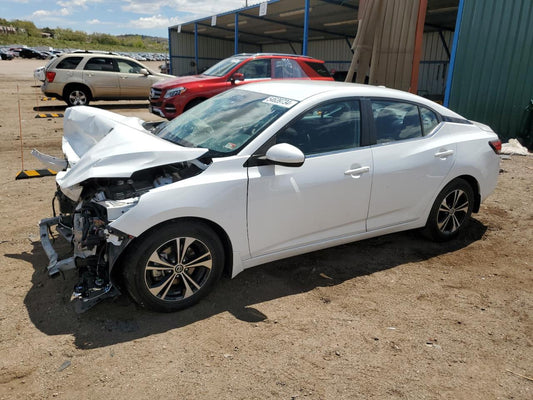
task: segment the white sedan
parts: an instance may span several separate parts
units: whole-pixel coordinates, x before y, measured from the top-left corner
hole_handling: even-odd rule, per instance
[[[159,311],[174,311],[191,305],[207,294],[224,271],[233,277],[247,268],[299,254],[398,231],[420,228],[429,237],[438,241],[452,239],[466,228],[472,212],[478,212],[481,202],[494,190],[498,179],[500,140],[489,127],[470,121],[436,103],[408,93],[379,87],[332,82],[290,81],[250,84],[211,98],[170,122],[159,125],[89,107],[73,107],[66,110],[63,147],[68,162],[39,154],[39,158],[61,171],[57,176],[59,213],[40,222],[42,243],[49,258],[49,275],[76,268],[81,276],[74,292],[80,312],[124,288],[142,306]],[[59,261],[47,233],[53,225],[73,246],[73,256]]]

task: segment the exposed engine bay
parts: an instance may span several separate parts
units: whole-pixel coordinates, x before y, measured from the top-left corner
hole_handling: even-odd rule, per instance
[[[136,204],[140,196],[153,189],[195,176],[208,166],[196,160],[135,172],[129,179],[92,179],[82,184],[83,188],[79,202],[75,202],[63,194],[60,188],[56,191],[54,204],[59,203],[59,215],[54,208],[54,217],[41,221],[41,241],[44,235],[48,236],[51,227],[57,224],[57,231],[72,245],[73,257],[59,261],[56,257],[51,259],[48,269],[49,275],[54,276],[65,270],[78,269],[79,279],[74,288],[73,299],[81,300],[76,305],[76,310],[81,313],[104,298],[118,295],[119,291],[112,281],[111,272],[121,252],[133,238],[112,229],[107,225]],[[53,251],[51,244],[49,250]]]
[[[83,312],[105,298],[117,296],[120,292],[113,280],[112,271],[120,255],[134,237],[113,229],[109,225],[136,205],[142,195],[150,191],[200,174],[211,162],[210,158],[199,159],[186,148],[174,149],[175,146],[152,135],[158,124],[145,123],[135,118],[116,117],[112,128],[108,122],[108,112],[81,107],[67,109],[68,118],[65,122],[65,133],[63,142],[64,160],[34,152],[35,156],[52,167],[64,170],[57,174],[57,188],[53,203],[53,217],[40,220],[40,236],[43,247],[49,259],[48,274],[53,277],[64,271],[77,269],[79,275],[72,297],[77,312]],[[72,245],[72,256],[60,260],[52,244],[54,225],[56,231]],[[107,160],[122,161],[118,168],[101,168]],[[130,140],[137,140],[134,145],[121,150],[126,132],[125,127]],[[132,153],[144,157],[139,164],[131,162]],[[168,164],[169,159],[184,160]],[[85,162],[79,161],[82,155]],[[94,130],[89,132],[88,125]],[[121,176],[115,179],[114,174]],[[139,169],[142,164],[145,168]]]

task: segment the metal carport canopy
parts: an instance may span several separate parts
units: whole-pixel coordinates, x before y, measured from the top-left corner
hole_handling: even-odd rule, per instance
[[[216,25],[212,27],[212,16],[170,27],[169,30],[226,40],[233,40],[238,37],[238,43],[258,45],[283,43],[298,44],[304,45],[307,40],[343,39],[352,41],[356,33],[356,21],[359,0],[269,0],[267,4],[267,12],[265,16],[259,16],[260,4],[247,7],[216,15]],[[305,35],[306,26],[305,17],[306,6],[308,6],[309,14],[307,29],[308,34]],[[305,53],[303,48],[298,49],[293,48],[295,53]],[[235,46],[237,50],[237,40]]]
[[[226,40],[235,41],[235,52],[238,52],[238,43],[261,45],[267,44],[288,43],[292,46],[294,53],[306,54],[306,41],[334,39],[346,39],[350,46],[357,30],[357,15],[359,0],[271,0],[267,2],[266,16],[259,16],[261,3],[254,5],[170,27],[169,30]],[[425,27],[425,31],[454,30],[458,0],[429,0]],[[294,48],[294,44],[302,44],[300,49]],[[216,17],[216,24],[212,26],[213,17]],[[308,8],[308,18],[304,17]]]

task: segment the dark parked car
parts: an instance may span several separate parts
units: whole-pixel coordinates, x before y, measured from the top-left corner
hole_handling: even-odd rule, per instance
[[[39,51],[29,48],[22,48],[19,53],[20,57],[25,58],[30,58],[45,59],[49,56],[48,55]]]
[[[10,51],[6,49],[0,49],[0,59],[5,60],[11,60],[14,58],[14,54]]]

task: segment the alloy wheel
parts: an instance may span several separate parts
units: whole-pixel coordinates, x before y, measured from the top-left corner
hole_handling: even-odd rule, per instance
[[[457,231],[463,224],[468,214],[469,208],[469,202],[467,194],[462,189],[456,189],[451,192],[445,197],[439,207],[437,217],[437,227],[442,233],[451,234]]]
[[[85,93],[81,91],[77,90],[75,90],[69,93],[69,103],[74,106],[79,105],[85,105],[87,102],[87,97]]]
[[[160,300],[174,302],[189,298],[205,285],[211,272],[213,264],[213,258],[208,246],[198,239],[191,237],[178,237],[163,244],[153,252],[146,263],[144,276],[147,289],[153,296]]]

